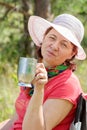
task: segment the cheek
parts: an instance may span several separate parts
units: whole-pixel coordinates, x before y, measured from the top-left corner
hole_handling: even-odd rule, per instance
[[[45,52],[45,48],[46,48],[44,44],[42,44],[41,48],[41,52],[42,56],[43,56]]]
[[[66,52],[64,56],[66,60],[67,59],[71,59],[72,57],[72,52]]]
[[[70,51],[69,50],[67,51],[63,51],[65,50],[59,52],[61,53],[59,54],[61,59],[66,60],[66,59],[70,59],[71,56],[72,58],[72,55]]]
[[[41,48],[41,52],[43,52],[44,53],[46,49],[47,47],[48,49],[48,45],[47,42],[43,42]]]

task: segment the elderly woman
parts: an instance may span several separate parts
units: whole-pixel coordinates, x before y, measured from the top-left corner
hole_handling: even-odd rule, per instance
[[[74,63],[72,62],[74,58],[78,59],[79,60],[83,60],[87,57],[81,45],[81,42],[83,38],[84,34],[84,29],[82,23],[76,17],[69,14],[62,14],[58,16],[57,16],[52,23],[40,17],[36,16],[32,16],[29,18],[28,27],[30,35],[37,47],[38,61],[38,63],[36,67],[36,74],[34,79],[32,83],[34,87],[30,89],[26,87],[21,87],[21,91],[19,96],[16,101],[16,107],[17,115],[18,117],[13,126],[10,130],[69,130],[72,122],[74,118],[77,105],[78,98],[81,93],[83,93],[81,87],[80,83],[78,79],[73,72],[74,71],[76,67]],[[32,93],[31,92],[32,89]]]

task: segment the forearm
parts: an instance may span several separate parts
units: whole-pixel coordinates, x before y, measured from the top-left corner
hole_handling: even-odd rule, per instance
[[[34,129],[41,130],[45,130],[44,118],[43,113],[43,103],[44,93],[44,89],[42,89],[39,91],[35,90],[33,95],[30,101],[25,115],[23,123],[23,130],[30,130],[28,129],[32,130],[36,130]]]
[[[44,122],[45,118],[44,120],[43,107],[44,91],[44,85],[47,83],[48,79],[46,70],[44,66],[44,64],[40,63],[38,63],[36,68],[36,72],[34,80],[32,81],[34,86],[34,94],[32,96],[26,111],[25,117],[24,118],[22,130],[30,130],[28,129],[33,130],[45,130],[45,124]]]

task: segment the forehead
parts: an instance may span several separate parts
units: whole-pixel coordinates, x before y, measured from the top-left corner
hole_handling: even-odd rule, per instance
[[[53,28],[52,29],[51,28],[47,34],[52,35],[56,37],[60,38],[69,42],[70,42],[70,41],[57,31]]]

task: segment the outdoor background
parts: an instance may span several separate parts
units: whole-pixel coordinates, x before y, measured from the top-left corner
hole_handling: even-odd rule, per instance
[[[50,20],[50,21],[56,16],[62,13],[69,13],[74,15],[80,19],[84,25],[85,29],[85,35],[82,44],[87,54],[87,0],[0,0],[0,122],[12,116],[15,110],[14,105],[17,96],[19,92],[19,88],[17,84],[17,69],[19,57],[22,56],[35,57],[35,48],[34,44],[29,36],[28,32],[27,27],[28,18],[32,15],[38,15],[45,18]],[[87,93],[87,59],[83,61],[76,61],[77,63],[77,69],[76,74],[79,78],[84,92]]]

